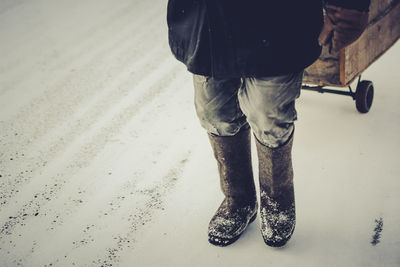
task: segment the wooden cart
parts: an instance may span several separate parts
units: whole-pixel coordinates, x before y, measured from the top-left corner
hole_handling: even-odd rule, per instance
[[[372,0],[371,2],[368,27],[358,40],[338,53],[332,54],[324,47],[320,58],[312,65],[305,70],[305,72],[302,89],[316,91],[322,93],[332,93],[350,96],[355,100],[357,110],[362,113],[368,113],[372,104],[374,91],[373,82],[366,80],[361,80],[361,75],[363,71],[375,61],[399,39],[400,35],[400,0]],[[349,91],[330,89],[326,88],[329,86],[340,87],[348,87]],[[354,92],[350,85],[358,77],[357,87]]]

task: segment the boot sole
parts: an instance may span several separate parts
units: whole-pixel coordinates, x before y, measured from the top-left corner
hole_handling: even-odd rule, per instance
[[[208,241],[212,244],[217,246],[224,247],[229,245],[233,243],[237,240],[238,240],[250,223],[251,223],[256,219],[257,215],[257,213],[255,213],[246,226],[242,232],[238,235],[232,238],[223,238],[209,235]]]
[[[271,247],[279,248],[285,246],[288,241],[290,240],[295,228],[292,229],[292,230],[289,238],[278,242],[273,241],[269,240],[267,240],[264,238],[263,238],[266,245],[270,246]]]

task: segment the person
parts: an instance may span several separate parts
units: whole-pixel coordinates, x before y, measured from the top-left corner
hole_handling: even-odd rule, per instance
[[[291,237],[295,227],[296,216],[291,153],[294,133],[294,122],[297,118],[294,101],[299,97],[302,84],[303,70],[317,59],[321,52],[321,45],[329,46],[331,52],[336,53],[357,39],[367,26],[370,0],[309,0],[305,1],[291,0],[168,0],[167,17],[169,44],[172,52],[177,59],[185,64],[189,72],[193,73],[196,112],[202,126],[207,132],[218,166],[221,188],[225,197],[209,224],[208,231],[208,239],[210,243],[220,246],[226,246],[237,240],[246,228],[256,217],[259,208],[261,233],[266,244],[273,247],[282,247]],[[253,176],[250,147],[251,131],[255,137],[259,165],[260,207],[258,205]]]

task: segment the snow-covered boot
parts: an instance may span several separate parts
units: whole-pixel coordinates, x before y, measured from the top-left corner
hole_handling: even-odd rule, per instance
[[[222,246],[226,246],[237,240],[246,228],[256,217],[258,207],[257,203],[251,162],[250,145],[250,131],[246,128],[234,136],[228,137],[222,137],[209,135],[210,142],[214,152],[214,155],[217,161],[219,171],[221,188],[225,196],[225,198],[209,223],[208,234],[209,242],[215,245]]]
[[[293,140],[293,136],[283,145],[277,148],[270,148],[262,144],[256,139],[257,148],[259,163],[260,201],[261,230],[263,238],[266,244],[273,247],[279,247],[284,246],[291,237],[295,227],[295,204],[293,180],[293,172],[291,154]]]

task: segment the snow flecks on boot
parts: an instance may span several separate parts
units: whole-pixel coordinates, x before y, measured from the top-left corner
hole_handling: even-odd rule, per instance
[[[260,212],[261,220],[261,229],[262,235],[266,244],[270,246],[276,247],[280,247],[286,244],[286,243],[291,237],[295,227],[295,205],[293,202],[287,209],[281,209],[280,205],[278,202],[267,196],[266,192],[261,192],[261,208]]]
[[[225,199],[211,220],[208,228],[208,232],[209,242],[215,245],[222,246],[226,246],[232,243],[237,240],[246,228],[248,224],[252,222],[255,219],[257,211],[257,204],[249,204],[244,206],[238,207],[232,206],[231,202]]]

